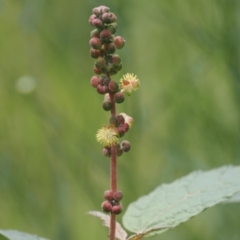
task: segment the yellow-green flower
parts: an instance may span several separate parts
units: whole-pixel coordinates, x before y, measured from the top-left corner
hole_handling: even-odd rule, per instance
[[[139,87],[140,83],[136,75],[127,73],[128,74],[123,75],[123,76],[120,80],[120,86],[121,92],[125,92],[127,95],[131,95],[132,91],[136,91]]]
[[[115,127],[111,125],[109,126],[105,126],[98,130],[97,135],[96,133],[96,138],[98,142],[104,146],[109,147],[112,145],[116,144],[118,141],[118,134]]]

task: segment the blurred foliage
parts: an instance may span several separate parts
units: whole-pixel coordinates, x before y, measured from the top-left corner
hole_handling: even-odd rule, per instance
[[[118,17],[118,33],[126,39],[126,45],[119,53],[122,57],[124,66],[121,73],[132,72],[138,75],[141,82],[141,89],[117,107],[134,118],[135,124],[126,137],[132,144],[132,150],[119,159],[119,187],[124,193],[123,205],[125,209],[130,202],[147,193],[161,183],[169,182],[196,169],[208,169],[227,164],[240,164],[240,158],[240,14],[240,0],[167,1],[107,0],[101,2],[94,0],[88,1],[0,0],[0,44],[1,48],[0,69],[0,207],[1,211],[0,224],[1,229],[14,229],[35,234],[51,239],[107,239],[107,230],[102,227],[99,220],[85,214],[89,210],[100,210],[103,192],[109,188],[109,161],[101,155],[101,147],[95,142],[95,134],[98,128],[108,122],[109,114],[101,110],[102,96],[96,94],[88,82],[93,74],[92,69],[94,61],[89,56],[89,34],[92,29],[87,22],[92,8],[102,4],[109,6]],[[237,240],[240,236],[239,221],[240,211],[237,203],[213,208],[175,229],[153,239],[177,240],[200,239]],[[113,77],[118,80],[122,75],[119,74]]]

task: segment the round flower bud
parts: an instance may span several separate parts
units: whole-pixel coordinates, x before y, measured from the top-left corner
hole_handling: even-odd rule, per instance
[[[122,92],[118,92],[114,94],[114,100],[116,103],[120,103],[124,102],[124,94]]]
[[[117,156],[119,157],[123,154],[123,150],[121,148],[117,150]]]
[[[109,24],[107,27],[108,30],[113,34],[115,34],[117,29],[117,23],[114,22],[114,23]]]
[[[113,57],[111,59],[113,64],[116,65],[120,65],[121,63],[121,57],[120,59],[119,55],[115,54],[111,56]]]
[[[102,21],[105,23],[110,23],[111,21],[111,13],[106,12],[102,14]]]
[[[103,23],[100,19],[96,18],[97,19],[93,19],[92,24],[94,26],[98,28],[99,28],[103,27]]]
[[[115,200],[119,202],[120,201],[121,201],[123,197],[123,193],[120,191],[118,190],[114,192],[112,196]]]
[[[95,63],[95,67],[100,69],[104,67],[106,63],[105,59],[101,57],[98,57]]]
[[[102,108],[106,111],[110,111],[112,107],[112,105],[111,101],[104,101],[102,104]]]
[[[97,92],[100,94],[106,94],[108,91],[108,87],[100,84],[97,86]]]
[[[112,212],[111,210],[112,214],[113,214],[117,215],[121,213],[122,211],[123,210],[121,205],[117,205],[112,207]]]
[[[90,25],[92,25],[93,27],[92,21],[97,17],[95,16],[97,15],[93,14],[89,17],[89,21]]]
[[[103,49],[100,49],[100,55],[103,57],[107,55],[107,50],[105,48],[101,48]]]
[[[116,116],[116,117],[120,126],[121,125],[125,122],[125,120],[124,116],[119,114],[119,115]]]
[[[100,33],[98,29],[95,29],[91,31],[90,34],[90,38],[99,38],[100,37]]]
[[[95,7],[94,9],[93,7],[92,13],[96,15],[97,16],[99,16],[101,13],[101,9],[99,7]]]
[[[111,54],[115,52],[116,50],[116,48],[114,44],[112,43],[108,43],[106,46],[107,53]]]
[[[89,43],[91,47],[98,50],[102,48],[102,44],[99,38],[93,37],[95,38],[91,38]]]
[[[107,157],[110,157],[111,155],[111,149],[108,147],[104,147],[102,151],[103,155]]]
[[[126,133],[128,131],[130,126],[129,125],[129,124],[125,122],[125,123],[122,124],[122,126],[125,130]]]
[[[102,74],[102,70],[96,67],[93,68],[93,69],[96,74],[98,75]]]
[[[92,58],[98,58],[100,55],[100,51],[92,48],[90,50],[90,54]]]
[[[124,44],[125,46],[125,42],[124,38],[120,37],[122,36],[118,36],[114,38],[114,43],[117,49],[119,49],[123,48]]]
[[[113,212],[112,211],[112,206],[110,202],[108,201],[104,201],[101,206],[103,211],[107,213]]]
[[[101,12],[103,13],[111,11],[110,10],[110,8],[105,6],[100,6]]]
[[[111,24],[112,23],[116,22],[117,18],[115,14],[113,13],[111,13],[110,20]]]
[[[117,92],[119,89],[119,85],[116,81],[112,80],[109,82],[109,83],[108,87],[111,92]]]
[[[111,38],[111,32],[109,30],[105,29],[106,30],[101,31],[100,35],[100,39],[102,43],[108,43]]]
[[[111,190],[106,190],[104,193],[104,199],[110,201],[113,199],[113,191]]]
[[[125,140],[121,142],[121,147],[124,152],[128,152],[131,148],[130,142],[126,140]]]
[[[122,126],[118,126],[120,127],[117,127],[117,131],[119,135],[119,137],[123,137],[125,134],[125,130]]]
[[[99,77],[97,76],[93,76],[90,81],[92,86],[95,88],[97,88],[97,87],[99,83]]]
[[[119,125],[118,120],[116,117],[112,117],[109,119],[109,123],[115,126],[116,127]]]

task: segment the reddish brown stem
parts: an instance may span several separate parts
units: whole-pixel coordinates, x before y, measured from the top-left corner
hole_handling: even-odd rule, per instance
[[[111,189],[113,192],[117,191],[117,145],[112,145],[111,148],[111,154],[110,173],[110,183]],[[109,239],[111,240],[115,240],[116,224],[116,216],[115,214],[111,214],[110,219],[110,226]],[[112,117],[116,117],[116,109],[114,99],[113,100],[114,95],[113,93],[109,93],[111,102],[112,102],[111,115]]]

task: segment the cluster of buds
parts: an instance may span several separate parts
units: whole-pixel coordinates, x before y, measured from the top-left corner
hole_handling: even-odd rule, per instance
[[[117,156],[122,156],[123,152],[127,152],[129,151],[131,147],[129,142],[125,140],[123,140],[119,145],[119,138],[123,137],[128,130],[132,126],[133,120],[131,117],[124,113],[121,113],[115,117],[111,117],[109,120],[109,125],[102,128],[98,130],[96,137],[98,142],[99,142],[104,146],[103,151],[103,155],[109,157],[111,157],[111,147],[113,144],[117,145]]]
[[[91,38],[89,43],[91,47],[90,54],[93,58],[96,58],[96,60],[94,68],[94,72],[99,75],[103,73],[107,74],[112,75],[116,74],[122,67],[121,58],[115,53],[116,49],[120,49],[125,45],[125,40],[120,36],[113,36],[116,32],[117,26],[116,19],[117,19],[115,14],[111,12],[109,8],[105,6],[101,6],[93,9],[93,14],[89,17],[89,22],[95,29],[91,31]]]
[[[126,73],[118,82],[110,77],[122,69],[122,61],[119,55],[115,53],[117,49],[122,49],[126,41],[120,36],[114,36],[117,30],[116,15],[110,11],[109,7],[103,6],[98,7],[94,8],[89,20],[91,26],[96,28],[90,32],[90,56],[95,59],[95,62],[93,70],[95,74],[91,79],[90,82],[93,88],[95,88],[98,94],[104,95],[103,99],[102,108],[106,111],[111,111],[111,116],[108,125],[103,126],[96,134],[96,138],[99,143],[103,145],[103,155],[111,158],[111,162],[116,161],[116,157],[121,156],[124,152],[128,152],[130,150],[131,146],[127,140],[119,141],[131,127],[133,122],[133,118],[124,113],[116,114],[116,108],[115,104],[123,103],[125,99],[125,95],[130,95],[138,89],[140,83],[136,76],[137,75]],[[122,208],[120,201],[122,198],[122,192],[118,191],[117,188],[116,180],[111,180],[112,190],[105,191],[104,196],[105,200],[102,204],[103,211],[116,215],[122,213]],[[114,169],[111,175],[116,174]]]
[[[121,191],[118,191],[120,190],[114,192],[110,190],[107,190],[104,192],[104,196],[105,200],[102,204],[102,210],[107,213],[112,213],[116,215],[120,214],[122,211],[122,207],[120,202],[123,197],[123,195]]]

